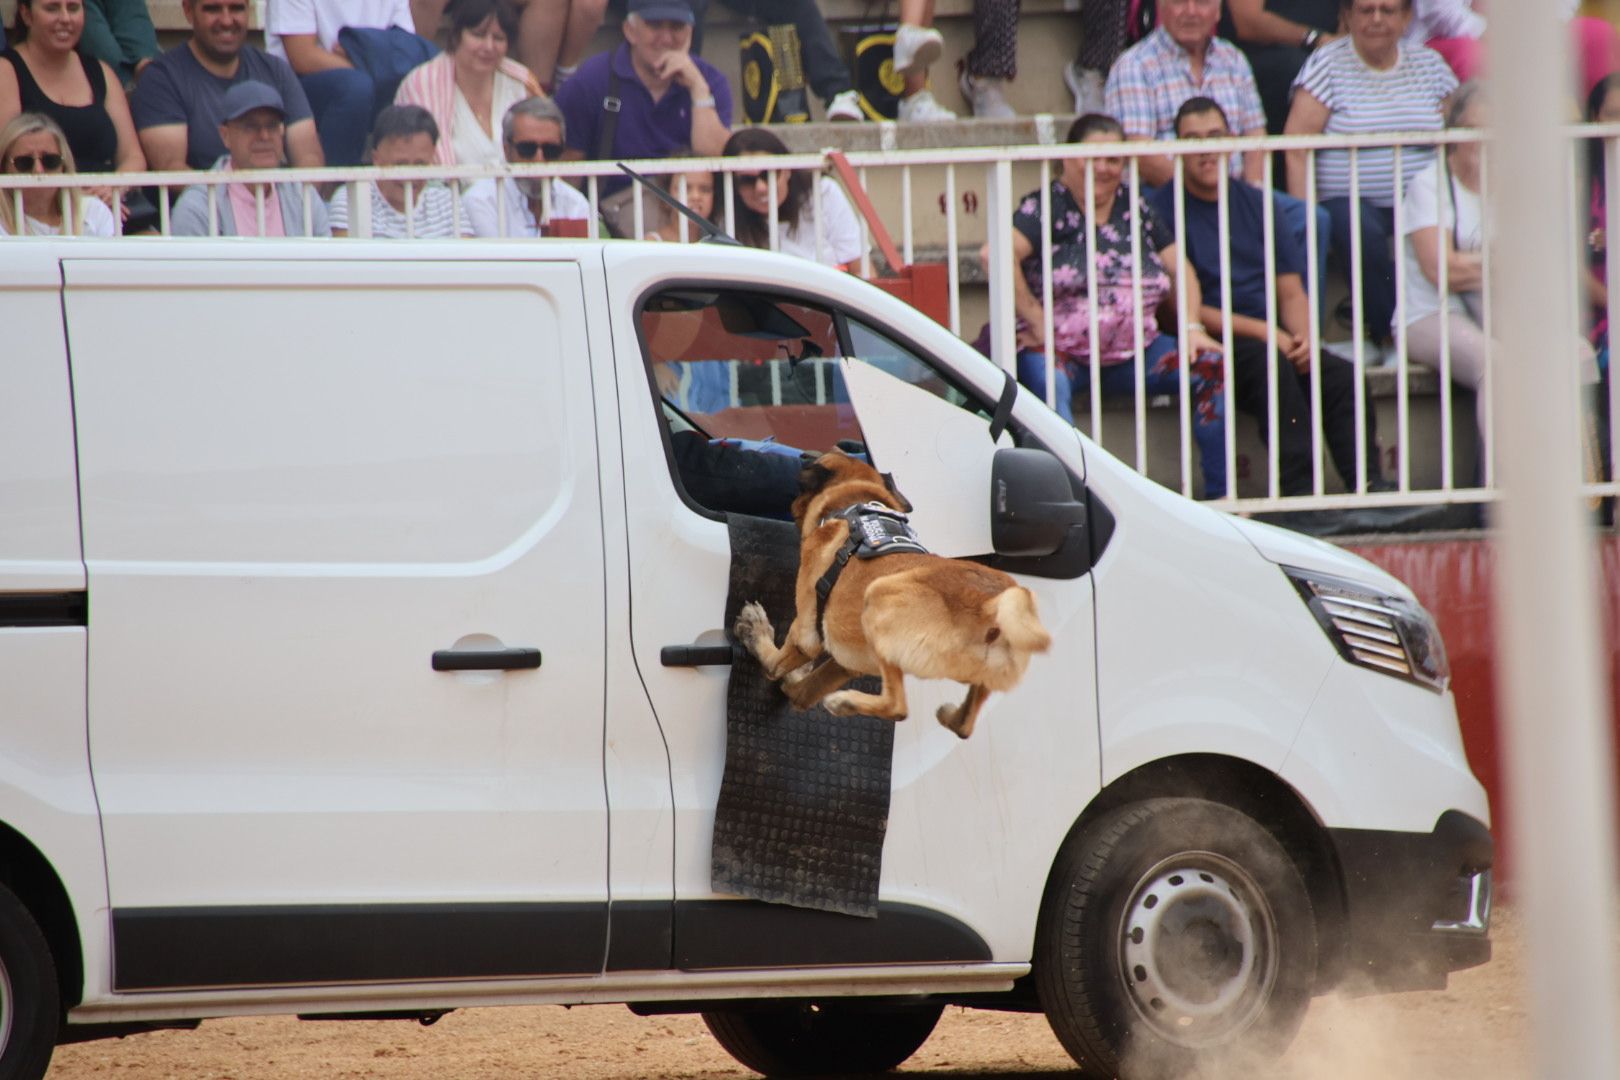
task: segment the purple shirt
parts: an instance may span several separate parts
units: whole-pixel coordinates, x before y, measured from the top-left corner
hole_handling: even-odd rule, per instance
[[[585,61],[556,93],[555,99],[566,118],[566,142],[571,148],[581,151],[587,159],[598,159],[599,130],[605,115],[602,103],[608,92],[610,63],[619,76],[618,94],[622,102],[611,155],[612,159],[665,158],[690,147],[692,119],[691,95],[684,87],[673,83],[656,103],[634,71],[626,42],[609,54],[599,54]],[[699,57],[692,58],[711,89],[719,119],[729,128],[732,115],[732,98],[727,80],[718,70]],[[620,178],[600,181],[603,195],[619,189],[630,181]]]

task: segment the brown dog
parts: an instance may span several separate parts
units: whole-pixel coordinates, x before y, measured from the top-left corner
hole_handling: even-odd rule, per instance
[[[741,610],[733,632],[801,710],[820,702],[834,715],[862,714],[899,721],[908,715],[902,675],[956,680],[970,687],[961,706],[942,706],[936,713],[939,723],[966,739],[989,692],[1010,690],[1020,681],[1032,653],[1046,651],[1052,639],[1039,620],[1034,596],[1006,573],[975,563],[913,551],[849,559],[827,596],[819,627],[817,586],[850,538],[851,521],[835,514],[873,502],[904,514],[913,508],[886,477],[868,465],[833,450],[807,465],[800,475],[801,493],[791,508],[801,534],[800,564],[796,581],[794,618],[781,649],[775,645],[775,632],[762,606],[752,602]],[[880,694],[837,689],[858,673],[882,677]],[[817,667],[811,665],[824,651],[831,655]]]

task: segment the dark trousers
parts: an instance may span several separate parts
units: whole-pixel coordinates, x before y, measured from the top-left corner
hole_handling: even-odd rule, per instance
[[[1262,442],[1269,446],[1268,417],[1268,371],[1276,373],[1279,431],[1278,437],[1279,489],[1282,495],[1309,494],[1313,483],[1310,389],[1310,373],[1300,372],[1278,351],[1268,366],[1266,344],[1262,339],[1234,338],[1233,359],[1234,397],[1237,410],[1257,418]],[[1355,371],[1353,363],[1324,351],[1320,356],[1323,439],[1330,457],[1347,487],[1353,488],[1356,480],[1357,429],[1355,411]],[[1371,483],[1381,478],[1376,439],[1376,423],[1370,397],[1365,400],[1367,479]]]
[[[309,102],[327,166],[351,166],[360,164],[378,107],[375,100],[376,90],[372,77],[364,71],[352,67],[331,69],[298,76]]]
[[[1351,201],[1348,197],[1321,200],[1331,220],[1332,241],[1331,262],[1348,278],[1359,269],[1362,284],[1363,332],[1369,338],[1382,341],[1389,338],[1396,305],[1393,236],[1393,209],[1379,207],[1365,199],[1360,200],[1360,221],[1361,255],[1359,268],[1352,267],[1352,234]]]
[[[1301,47],[1289,45],[1245,45],[1239,45],[1249,60],[1266,118],[1268,133],[1274,135],[1282,134],[1289,110],[1292,84],[1309,54]]]
[[[768,25],[791,24],[795,26],[800,44],[805,78],[817,96],[825,103],[840,93],[853,88],[851,76],[816,0],[722,0],[727,6],[744,16]],[[696,19],[691,54],[701,53],[703,29],[709,0],[691,0]]]

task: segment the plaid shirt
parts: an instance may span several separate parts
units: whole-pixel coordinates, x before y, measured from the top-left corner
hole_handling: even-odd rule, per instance
[[[1107,112],[1119,120],[1129,138],[1174,139],[1176,113],[1184,102],[1197,95],[1213,98],[1225,112],[1230,129],[1236,134],[1265,131],[1265,117],[1249,62],[1235,46],[1217,36],[1211,39],[1205,55],[1202,85],[1194,81],[1190,56],[1161,26],[1118,57],[1106,81],[1105,100]],[[1232,156],[1232,173],[1241,173],[1241,155]]]

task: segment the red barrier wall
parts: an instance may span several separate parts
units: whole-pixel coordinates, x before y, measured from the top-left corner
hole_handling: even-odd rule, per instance
[[[1438,622],[1450,659],[1460,724],[1472,768],[1489,793],[1496,839],[1499,882],[1511,876],[1511,819],[1505,799],[1504,740],[1499,737],[1494,664],[1493,574],[1495,549],[1488,540],[1417,541],[1349,547],[1406,582]],[[1610,701],[1620,701],[1619,664],[1620,620],[1620,538],[1605,536],[1599,544],[1601,583],[1600,602]],[[1611,704],[1611,738],[1620,743],[1620,716]]]

